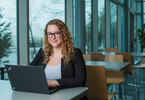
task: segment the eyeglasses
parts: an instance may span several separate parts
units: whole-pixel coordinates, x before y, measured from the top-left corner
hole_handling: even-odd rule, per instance
[[[55,37],[60,37],[60,33],[62,32],[57,32],[53,33],[47,33],[48,37],[48,38],[52,38],[53,34]]]

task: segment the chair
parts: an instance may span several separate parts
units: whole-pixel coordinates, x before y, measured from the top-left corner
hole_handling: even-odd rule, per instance
[[[106,47],[105,52],[118,52],[118,49],[116,48],[107,48]]]
[[[105,72],[105,67],[103,66],[86,66],[87,74],[87,78],[86,87],[90,88],[89,89],[89,92],[87,96],[89,98],[87,99],[100,100],[111,100],[111,99],[115,94],[115,92],[107,92],[107,82]]]
[[[91,61],[91,54],[83,54],[83,57],[85,61]]]
[[[123,55],[123,62],[130,62],[130,65],[127,68],[124,69],[124,73],[125,75],[132,75],[133,76],[133,81],[134,83],[133,84],[135,84],[135,86],[137,85],[137,77],[135,72],[135,70],[132,70],[132,61],[131,61],[131,54],[127,52],[126,53],[119,53],[119,52],[116,52],[115,55]],[[134,76],[133,75],[135,75],[136,78],[136,82],[135,82],[135,80],[134,80]],[[136,90],[134,87],[134,95]],[[130,84],[129,82],[126,83]],[[136,84],[135,83],[136,83]],[[127,89],[128,90],[128,89]],[[135,96],[135,95],[134,96]]]
[[[122,82],[124,82],[124,71],[117,71],[119,72],[113,71],[106,71],[107,83],[110,84],[118,84],[120,87],[121,89],[122,84],[124,84],[124,89],[125,89],[125,84]],[[105,57],[105,61],[108,62],[123,62],[123,56],[121,55],[106,55]],[[125,100],[126,98],[126,94],[125,90],[124,91],[125,95]]]
[[[141,65],[132,65],[133,68],[138,68],[139,70],[139,82],[140,84],[141,83],[140,78],[140,69],[143,69],[143,78],[144,80],[144,75],[145,63],[145,57],[142,57],[141,61]],[[145,53],[145,47],[143,50],[143,53]],[[142,86],[139,84],[139,88],[140,87]],[[144,83],[144,82],[143,81],[143,83]],[[144,87],[144,86],[143,85],[143,87]]]
[[[102,53],[95,53],[91,52],[93,53],[89,53],[87,54],[91,54],[91,61],[104,61],[103,58],[103,57]]]

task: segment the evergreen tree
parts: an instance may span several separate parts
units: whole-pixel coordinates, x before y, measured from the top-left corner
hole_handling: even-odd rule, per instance
[[[3,17],[1,13],[2,9],[0,6],[0,59],[4,57],[5,56],[7,56],[9,51],[9,47],[10,47],[12,43],[10,42],[12,42],[11,39],[11,33],[13,32],[10,32],[10,25],[11,23],[6,24],[5,22],[2,22],[2,19]]]

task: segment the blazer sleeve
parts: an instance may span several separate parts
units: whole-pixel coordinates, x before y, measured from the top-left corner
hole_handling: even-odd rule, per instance
[[[72,73],[73,73],[73,77],[68,78],[64,78],[60,79],[57,80],[61,87],[65,88],[76,87],[84,87],[86,82],[86,71],[85,62],[83,58],[82,53],[80,49],[76,49],[75,56],[75,61],[73,62],[73,66],[72,64],[67,67],[71,67],[72,65],[73,72],[69,72]]]
[[[32,62],[31,61],[30,65],[38,65],[36,66],[42,65],[41,62],[42,64],[43,58],[43,53],[44,53],[42,49],[43,48],[40,48],[38,53],[36,55]]]

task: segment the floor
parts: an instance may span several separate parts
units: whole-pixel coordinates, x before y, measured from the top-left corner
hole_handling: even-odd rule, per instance
[[[143,72],[143,69],[140,69],[140,70],[136,68],[133,68],[133,70],[136,70],[137,78],[137,79],[139,82],[139,76],[140,78],[141,83],[137,82],[139,83],[137,83],[138,85],[137,84],[138,88],[137,89],[135,89],[139,91],[135,91],[135,96],[134,94],[133,96],[134,91],[133,91],[135,86],[135,88],[137,87],[132,84],[133,80],[132,79],[133,78],[131,75],[131,80],[130,81],[126,75],[125,76],[125,81],[124,81],[126,88],[127,88],[131,89],[127,91],[129,92],[125,91],[127,92],[127,97],[126,95],[127,98],[126,99],[129,100],[145,100],[145,69]],[[115,95],[116,99],[116,100],[125,100],[125,97],[124,94],[122,98],[123,99],[119,98],[119,94],[117,94]],[[108,86],[108,91],[111,91],[112,87],[115,87],[113,84],[112,86]],[[5,80],[8,80],[8,76],[6,72],[5,75]],[[119,93],[119,89],[117,89],[113,88],[114,90],[112,91],[117,91],[115,92]],[[127,79],[130,83],[131,81],[131,84],[127,85]],[[115,98],[111,99],[114,100],[115,100]],[[141,86],[140,88],[139,86],[139,84]],[[140,72],[140,77],[139,75]],[[1,78],[1,73],[0,76]],[[144,79],[144,84],[143,82]],[[133,95],[129,95],[130,94],[131,94]],[[117,88],[117,85],[116,87]]]

